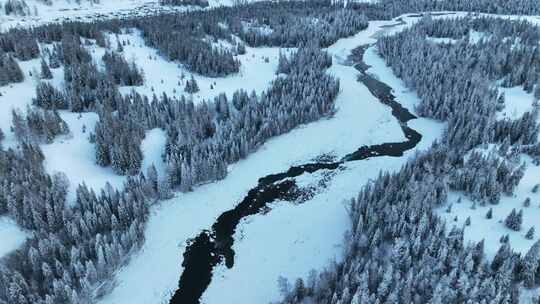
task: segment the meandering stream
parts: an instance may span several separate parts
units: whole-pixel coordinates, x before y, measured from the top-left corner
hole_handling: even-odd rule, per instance
[[[233,268],[235,254],[233,248],[235,230],[242,219],[268,209],[267,204],[276,201],[296,201],[303,196],[303,190],[297,185],[294,178],[306,173],[311,173],[321,170],[334,171],[345,165],[347,162],[358,161],[368,158],[380,156],[401,157],[404,152],[413,148],[419,143],[422,137],[419,133],[407,126],[407,121],[417,118],[396,101],[391,88],[365,71],[370,67],[363,60],[363,54],[370,45],[363,45],[353,50],[348,60],[360,73],[358,81],[362,82],[379,101],[392,109],[392,114],[399,122],[406,139],[402,142],[394,142],[368,146],[364,146],[336,161],[330,162],[316,162],[291,167],[285,172],[265,176],[259,179],[257,186],[251,189],[244,198],[235,208],[221,214],[209,230],[205,230],[189,242],[184,254],[184,259],[182,265],[184,269],[179,281],[179,286],[170,301],[171,304],[195,304],[200,303],[200,298],[211,282],[214,267],[224,262],[227,268]]]

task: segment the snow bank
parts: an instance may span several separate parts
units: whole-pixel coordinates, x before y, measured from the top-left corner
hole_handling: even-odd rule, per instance
[[[444,37],[427,37],[427,40],[438,44],[453,44],[457,42],[458,40],[456,39]]]

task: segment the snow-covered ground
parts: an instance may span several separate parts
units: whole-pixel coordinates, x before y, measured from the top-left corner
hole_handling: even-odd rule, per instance
[[[200,7],[194,6],[176,6],[160,5],[158,0],[103,0],[99,1],[91,0],[52,0],[52,4],[48,5],[41,0],[25,0],[28,6],[26,10],[26,15],[23,16],[11,14],[6,16],[3,6],[6,0],[0,0],[0,32],[16,27],[28,27],[51,23],[67,21],[78,21],[87,22],[95,20],[100,20],[116,18],[126,18],[138,16],[143,16],[154,15],[166,12],[178,12],[201,9]],[[257,0],[208,0],[209,8],[220,6],[232,6],[239,2],[252,2]]]
[[[70,182],[70,187],[68,201],[75,199],[75,190],[78,185],[84,183],[91,188],[98,191],[104,187],[107,181],[114,187],[121,187],[125,177],[116,175],[109,166],[106,168],[96,165],[95,158],[94,146],[89,140],[89,136],[98,120],[97,114],[93,113],[84,113],[80,114],[63,111],[60,114],[62,118],[68,125],[70,129],[70,134],[65,136],[60,136],[55,139],[53,143],[40,145],[45,157],[44,163],[46,171],[50,173],[61,172],[65,173]]]
[[[538,220],[540,217],[540,194],[535,194],[531,192],[532,187],[537,183],[537,179],[540,173],[540,168],[528,162],[529,166],[526,171],[524,177],[513,196],[503,197],[498,205],[487,204],[483,206],[475,204],[462,193],[451,191],[448,198],[448,204],[452,203],[451,213],[446,213],[446,206],[439,209],[439,213],[447,222],[449,227],[456,226],[462,228],[468,216],[471,218],[471,225],[465,228],[465,239],[469,241],[478,242],[484,239],[486,256],[490,259],[494,257],[501,245],[500,238],[508,234],[510,240],[510,244],[515,251],[525,254],[539,238],[538,232],[532,240],[525,239],[525,235],[531,227],[536,226],[535,230],[540,228]],[[519,210],[523,208],[523,223],[521,231],[514,231],[508,228],[504,224],[504,220],[513,209]],[[493,219],[487,219],[485,215],[491,207],[493,210]],[[523,203],[527,197],[531,197],[531,203],[530,207],[525,207]],[[457,199],[461,197],[461,202]]]
[[[46,171],[50,173],[61,172],[65,173],[70,182],[70,187],[68,197],[68,201],[72,201],[75,197],[75,191],[78,185],[84,183],[90,188],[98,191],[104,187],[107,182],[116,188],[121,188],[126,178],[125,176],[116,175],[110,167],[102,167],[97,165],[95,159],[95,146],[89,141],[89,134],[93,131],[98,119],[98,115],[94,113],[73,113],[62,110],[61,115],[62,119],[67,123],[70,129],[70,134],[66,136],[61,136],[55,139],[53,143],[40,146],[45,156],[45,161],[44,163]],[[148,167],[154,164],[159,172],[164,172],[164,165],[161,155],[164,150],[166,137],[164,131],[160,129],[154,129],[146,132],[146,136],[141,145],[141,149],[143,153],[142,171],[145,172]]]
[[[510,245],[515,252],[526,254],[534,243],[540,239],[540,192],[532,193],[533,187],[540,182],[540,166],[533,164],[530,156],[522,155],[521,160],[525,162],[527,167],[523,177],[512,196],[503,196],[499,204],[482,206],[475,204],[462,193],[451,191],[446,205],[438,209],[438,213],[447,223],[449,229],[453,226],[464,227],[466,220],[470,218],[470,226],[465,226],[464,235],[465,240],[476,243],[484,239],[484,246],[487,259],[493,258],[502,244],[500,242],[501,237],[508,235]],[[520,231],[513,231],[505,226],[504,221],[513,209],[523,210],[523,223]],[[520,303],[533,303],[533,298],[540,296],[540,288],[533,289],[521,288],[520,292],[521,296]],[[525,235],[532,226],[536,231],[533,239],[526,239]],[[487,219],[486,214],[491,207],[493,219]],[[526,207],[523,202],[530,197],[530,206]],[[451,212],[447,212],[448,204],[452,204]],[[460,197],[462,202],[457,202]]]
[[[362,84],[356,81],[357,71],[352,67],[340,64],[352,49],[361,44],[375,42],[372,36],[384,22],[373,22],[368,29],[351,38],[343,39],[327,50],[334,56],[334,63],[329,72],[340,78],[342,90],[337,100],[337,112],[334,117],[306,125],[269,141],[254,154],[232,166],[226,179],[199,187],[190,193],[178,194],[174,199],[164,202],[153,210],[146,232],[146,242],[142,249],[118,275],[118,286],[101,301],[109,304],[167,302],[170,295],[176,288],[182,269],[181,265],[187,240],[209,227],[221,213],[235,206],[251,188],[257,184],[257,179],[268,174],[284,171],[292,164],[304,163],[324,153],[342,156],[355,150],[361,145],[405,140],[403,135],[390,109],[377,101]],[[265,303],[279,298],[276,280],[281,275],[291,279],[301,276],[305,277],[310,270],[324,268],[331,260],[340,258],[342,237],[348,226],[347,213],[343,201],[352,197],[370,178],[375,178],[380,170],[397,170],[406,160],[407,156],[400,158],[382,157],[351,163],[330,182],[327,189],[311,200],[301,205],[295,205],[285,202],[273,204],[273,209],[269,214],[250,217],[241,223],[235,236],[235,266],[229,270],[222,266],[217,268],[212,282],[202,299],[202,303]],[[393,76],[382,60],[372,50],[366,54],[366,61],[374,66],[370,71],[394,87],[399,101],[411,107],[417,100],[413,94],[405,90],[402,83]],[[418,149],[427,148],[442,131],[443,125],[430,121],[420,119],[410,124],[425,136]],[[241,292],[224,292],[224,290],[238,290],[238,286],[245,286]]]
[[[125,17],[151,15],[163,12],[184,11],[188,9],[196,9],[192,7],[185,7],[165,6],[159,5],[159,0],[103,0],[98,3],[94,3],[94,1],[82,0],[78,3],[74,0],[53,0],[51,5],[44,4],[44,1],[34,0],[26,0],[28,7],[28,13],[26,16],[6,15],[4,11],[0,9],[0,32],[15,27],[27,27],[56,22],[71,21],[89,21],[101,19],[119,18]],[[0,0],[1,5],[6,1]]]
[[[167,302],[169,295],[177,288],[186,241],[209,227],[221,213],[235,206],[256,183],[259,177],[285,170],[292,164],[304,163],[322,154],[333,154],[339,157],[356,150],[359,146],[394,141],[403,141],[404,137],[395,118],[391,116],[389,108],[379,103],[362,84],[356,81],[357,70],[344,64],[349,51],[361,44],[372,43],[380,26],[396,22],[371,22],[368,29],[350,38],[342,39],[327,49],[333,55],[334,63],[329,72],[340,78],[342,90],[337,101],[338,111],[334,117],[299,127],[289,133],[271,140],[260,148],[256,153],[232,166],[226,179],[198,187],[193,193],[178,193],[175,198],[164,202],[154,208],[146,231],[146,243],[127,266],[118,273],[118,286],[101,301],[109,304]],[[397,170],[414,151],[410,151],[402,158],[381,157],[347,164],[346,170],[339,172],[329,184],[327,189],[302,205],[296,205],[285,202],[274,203],[270,214],[248,217],[240,225],[235,237],[234,249],[236,253],[234,269],[217,268],[212,283],[203,297],[203,303],[264,303],[278,299],[277,276],[284,276],[292,280],[298,277],[305,277],[311,269],[322,269],[333,259],[340,259],[342,235],[349,226],[344,201],[354,196],[365,183],[376,176],[380,170]],[[125,178],[114,175],[111,169],[95,166],[93,148],[87,138],[98,118],[94,113],[78,114],[62,112],[61,116],[69,124],[71,135],[57,138],[51,145],[43,145],[46,169],[50,172],[62,171],[69,177],[73,187],[82,182],[98,191],[107,181],[119,188]],[[260,92],[267,87],[274,76],[279,49],[274,48],[247,49],[247,54],[238,57],[243,62],[239,75],[214,79],[195,75],[201,91],[193,97],[197,100],[211,97],[224,91],[228,94],[239,88]],[[186,77],[191,75],[176,63],[170,62],[158,56],[156,51],[146,47],[137,32],[119,36],[132,42],[123,49],[127,60],[133,58],[146,74],[146,85],[134,89],[151,96],[151,87],[157,95],[162,92],[174,95],[173,88],[182,93],[178,78],[184,70]],[[13,146],[15,142],[9,130],[11,123],[10,108],[25,108],[34,95],[36,80],[28,76],[25,82],[0,88],[0,126],[7,135],[6,144]],[[399,102],[412,111],[418,100],[415,94],[407,90],[376,53],[373,47],[365,53],[365,61],[373,67],[369,70],[392,87]],[[159,170],[163,170],[161,155],[166,137],[162,130],[155,129],[147,132],[142,148],[144,153],[143,168],[154,163]],[[533,203],[523,214],[537,215],[538,203],[529,191],[535,177],[539,176],[538,168],[530,165],[515,198],[505,199],[499,206],[523,203],[524,195],[530,195]],[[410,121],[408,125],[420,132],[424,137],[417,149],[426,149],[441,133],[444,125],[424,119]],[[20,246],[26,236],[11,223],[4,225],[0,218],[0,239],[13,239],[12,245],[0,246],[0,257],[5,246],[8,251]],[[118,6],[103,3],[103,15],[107,9],[111,14],[125,5],[127,11],[155,1],[137,0],[118,0]],[[39,71],[39,60],[20,63],[26,75],[33,70]],[[24,25],[26,21],[4,19],[0,16],[0,29],[17,24]],[[510,237],[512,245],[530,246],[520,233]],[[53,82],[59,86],[62,70],[57,68]],[[64,11],[63,16],[79,16],[82,10]],[[494,218],[506,216],[509,212],[503,209],[497,214],[494,207]],[[55,21],[51,19],[28,20],[27,24]],[[401,30],[403,26],[384,29],[384,34]],[[405,17],[408,26],[420,18]],[[488,211],[478,207],[476,211],[481,218]],[[509,230],[493,219],[493,223],[511,235]],[[227,0],[214,0],[210,4],[226,4]],[[237,289],[245,285],[241,292],[223,292]],[[94,8],[87,8],[88,15],[95,14]],[[473,225],[482,221],[471,216]],[[525,219],[524,231],[532,224]],[[466,232],[471,239],[480,234]],[[507,98],[520,92],[507,92]],[[519,115],[519,109],[506,115]],[[305,183],[311,181],[308,175],[303,177]],[[215,82],[215,87],[212,91],[209,85]],[[494,233],[492,239],[499,242]],[[460,209],[454,204],[456,212]]]
[[[23,244],[27,237],[27,234],[19,228],[17,224],[11,219],[4,216],[0,216],[0,257],[16,249]]]
[[[121,92],[128,93],[133,90],[148,96],[165,94],[172,96],[187,95],[184,91],[185,83],[193,75],[197,82],[200,91],[192,95],[194,102],[214,97],[225,92],[230,99],[235,91],[242,89],[249,93],[254,90],[259,93],[268,88],[275,75],[279,59],[280,48],[273,47],[255,48],[246,47],[246,54],[235,56],[241,62],[240,71],[236,74],[225,77],[213,78],[191,73],[179,63],[170,61],[161,56],[157,50],[146,46],[140,32],[134,29],[129,32],[118,36],[119,41],[130,41],[124,47],[123,55],[129,62],[133,61],[144,71],[145,81],[144,86],[121,88]],[[98,62],[106,50],[105,49],[94,46],[95,51],[93,55]],[[109,40],[114,47],[117,42],[115,36],[109,34]],[[289,50],[281,50],[285,53]]]
[[[469,32],[469,40],[468,42],[473,44],[479,42],[484,39],[489,39],[489,35],[485,33],[472,30],[472,31]],[[446,37],[428,37],[427,39],[435,43],[446,44],[453,44],[458,42],[460,40]]]
[[[36,90],[35,88],[39,80],[35,75],[39,75],[40,67],[40,63],[39,59],[30,60],[19,63],[25,77],[24,82],[12,84],[5,86],[0,86],[0,126],[6,137],[3,143],[4,147],[15,147],[17,143],[13,133],[10,130],[12,123],[12,110],[19,109],[24,112],[27,106],[31,104],[33,99],[36,95]],[[55,82],[63,77],[63,73],[61,69],[57,69],[52,71],[55,79],[51,81]],[[30,72],[33,76],[29,76]]]
[[[503,110],[497,113],[497,118],[500,119],[508,118],[509,119],[517,119],[523,116],[527,112],[531,111],[533,108],[533,104],[535,100],[533,93],[527,93],[521,85],[516,87],[508,88],[499,88],[499,93],[504,93],[505,97],[505,106]]]
[[[166,165],[162,157],[161,157],[164,152],[164,148],[166,143],[166,133],[163,129],[156,128],[146,132],[145,138],[141,144],[141,149],[143,153],[142,169],[145,170],[149,167],[153,165],[156,167],[157,171],[160,176],[165,172]]]

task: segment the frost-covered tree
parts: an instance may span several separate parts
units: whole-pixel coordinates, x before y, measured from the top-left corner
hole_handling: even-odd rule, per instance
[[[193,94],[199,92],[199,88],[198,84],[193,75],[192,75],[191,79],[187,80],[186,83],[184,90],[185,92],[189,94]]]
[[[41,62],[41,78],[44,79],[52,79],[53,77],[53,76],[50,69],[48,65],[44,59],[42,59]]]
[[[514,208],[505,220],[505,226],[515,231],[517,231],[521,230],[522,218],[522,211],[521,209],[518,213]]]
[[[532,240],[534,238],[535,232],[535,228],[534,226],[530,228],[527,232],[525,236],[526,239]]]
[[[0,86],[6,85],[10,83],[15,83],[24,81],[24,76],[17,62],[11,55],[3,54],[0,51]]]

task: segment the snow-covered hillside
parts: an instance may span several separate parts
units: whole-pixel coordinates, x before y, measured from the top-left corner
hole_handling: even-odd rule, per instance
[[[25,0],[24,14],[18,14],[14,13],[6,15],[3,8],[8,0],[0,0],[0,32],[15,27],[26,27],[35,26],[43,24],[67,21],[87,21],[117,18],[126,18],[140,16],[153,15],[168,12],[179,12],[196,9],[200,9],[200,7],[192,6],[178,6],[160,5],[159,0],[103,0],[99,1],[91,0],[52,0],[50,4],[46,4],[48,1],[36,0]],[[224,6],[230,6],[236,3],[234,0],[208,0],[209,7]]]

